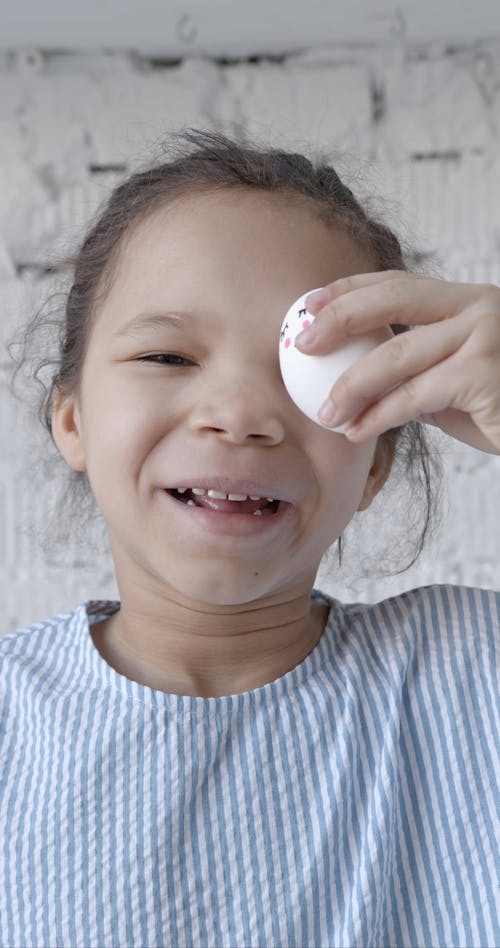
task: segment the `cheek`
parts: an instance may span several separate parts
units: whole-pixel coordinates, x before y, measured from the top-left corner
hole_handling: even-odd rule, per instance
[[[333,516],[343,521],[343,527],[347,524],[356,510],[362,498],[374,455],[375,441],[360,445],[353,445],[341,434],[332,433],[330,437],[335,440],[335,452],[329,444],[321,465],[323,490],[326,504]]]
[[[87,446],[87,450],[99,467],[114,468],[125,465],[129,468],[140,465],[145,456],[157,440],[166,429],[166,414],[164,406],[135,396],[132,390],[115,385],[106,392],[97,392],[87,405],[87,429],[90,433]]]

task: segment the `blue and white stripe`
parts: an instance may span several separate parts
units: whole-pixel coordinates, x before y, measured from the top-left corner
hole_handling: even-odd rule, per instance
[[[120,603],[88,601],[68,613],[0,638],[0,948],[145,948],[150,945],[177,948],[341,948],[405,948],[498,948],[500,944],[500,692],[498,679],[500,644],[500,593],[445,584],[416,589],[376,604],[343,604],[314,589],[313,599],[331,604],[329,619],[321,640],[301,664],[277,680],[250,692],[216,698],[181,696],[154,690],[121,676],[104,661],[92,642],[88,626],[116,612]]]

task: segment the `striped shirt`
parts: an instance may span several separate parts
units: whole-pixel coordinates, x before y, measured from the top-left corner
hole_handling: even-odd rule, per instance
[[[119,601],[85,601],[77,609],[0,638],[0,945],[4,948],[142,948],[148,946],[231,948],[299,948],[393,946],[492,948],[500,947],[499,716],[500,593],[448,584],[415,589],[374,604],[343,604],[314,588],[311,599],[331,605],[322,639],[301,663],[278,679],[252,691],[220,697],[183,696],[155,690],[119,674],[99,655],[88,628],[117,611]]]

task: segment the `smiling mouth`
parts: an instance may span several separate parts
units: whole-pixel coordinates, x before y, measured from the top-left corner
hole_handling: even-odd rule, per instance
[[[264,499],[257,501],[253,501],[249,498],[244,501],[233,501],[210,498],[206,494],[202,497],[198,495],[193,494],[192,490],[188,489],[181,494],[176,488],[171,489],[167,489],[167,493],[176,500],[184,505],[202,507],[210,510],[214,512],[238,514],[243,515],[272,516],[277,513],[282,502],[278,499],[271,502]]]

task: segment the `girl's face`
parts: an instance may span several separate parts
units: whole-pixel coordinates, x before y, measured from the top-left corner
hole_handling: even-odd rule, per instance
[[[110,291],[96,316],[83,369],[81,396],[57,401],[54,414],[54,435],[61,451],[72,468],[85,471],[107,524],[119,587],[209,604],[272,603],[290,591],[310,591],[324,551],[338,538],[356,510],[367,506],[389,473],[391,459],[377,439],[356,445],[310,421],[290,400],[280,375],[278,352],[279,332],[284,314],[297,297],[338,277],[374,269],[373,261],[343,234],[318,220],[308,207],[285,196],[241,188],[183,198],[155,214],[132,231],[123,248]],[[279,485],[294,500],[285,516],[244,537],[207,530],[189,508],[167,494],[166,488],[199,483],[212,475]],[[179,324],[145,321],[151,313],[179,316]],[[173,359],[146,357],[171,352]]]

